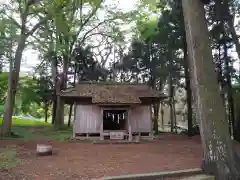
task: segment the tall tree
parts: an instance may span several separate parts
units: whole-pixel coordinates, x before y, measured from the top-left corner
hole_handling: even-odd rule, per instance
[[[200,123],[201,134],[204,157],[203,170],[208,173],[213,173],[216,177],[216,179],[222,180],[231,179],[236,180],[240,178],[239,173],[239,167],[235,158],[232,144],[228,129],[228,123],[225,117],[225,110],[221,98],[219,91],[217,80],[217,76],[214,70],[215,66],[213,63],[212,53],[210,44],[208,28],[206,22],[203,1],[197,0],[182,0],[183,11],[186,31],[189,56],[191,57],[190,65],[191,73],[191,80],[193,88],[194,97],[197,107],[197,116]]]
[[[85,47],[89,44],[93,44],[91,38],[94,36],[101,36],[114,38],[121,37],[119,29],[119,25],[125,20],[131,19],[133,13],[123,13],[119,11],[114,12],[115,9],[108,4],[105,4],[105,1],[98,0],[92,1],[88,0],[88,1],[81,0],[69,1],[65,0],[60,2],[58,1],[54,2],[56,6],[51,13],[52,17],[52,21],[48,24],[45,24],[44,28],[40,29],[39,36],[36,38],[43,42],[52,43],[53,41],[53,46],[52,50],[60,60],[58,63],[59,67],[60,65],[59,72],[62,68],[62,73],[61,88],[66,89],[70,84],[68,81],[69,79],[70,63],[72,63],[74,55],[74,49],[78,46]],[[63,116],[64,102],[58,97],[59,101],[55,101],[53,110],[55,115],[57,116],[53,116],[55,128],[60,128],[63,124]],[[57,67],[53,62],[52,74],[59,75],[56,70],[54,72],[54,65],[56,69]],[[99,14],[104,12],[105,14],[104,19],[99,16]],[[41,37],[46,36],[48,39]]]
[[[235,138],[236,136],[235,120],[234,105],[232,89],[232,81],[235,71],[233,65],[234,59],[229,52],[233,47],[235,43],[232,35],[229,31],[228,21],[229,14],[228,16],[229,7],[224,0],[219,0],[212,3],[207,4],[206,9],[206,14],[211,34],[213,52],[214,56],[214,61],[216,65],[216,70],[218,73],[218,80],[222,95],[223,99],[223,103],[225,104],[227,115],[228,115],[229,129],[230,134]],[[232,13],[235,14],[235,12]]]
[[[12,67],[9,72],[10,72],[9,76],[8,87],[7,98],[5,103],[4,118],[3,123],[1,127],[1,134],[4,136],[10,135],[11,130],[12,116],[16,93],[19,80],[19,75],[22,56],[24,50],[26,45],[27,38],[35,33],[35,32],[48,18],[48,16],[42,17],[42,13],[40,13],[41,8],[36,8],[34,7],[34,3],[30,3],[29,1],[21,2],[23,1],[18,1],[16,2],[12,2],[9,4],[5,4],[1,7],[1,11],[5,16],[9,18],[10,21],[18,27],[19,33],[16,50],[15,53],[12,64]],[[31,17],[33,16],[40,19],[34,26],[29,28],[27,23],[28,23],[29,18],[33,18]],[[19,14],[21,22],[20,23],[11,16],[16,15],[16,10]],[[13,13],[10,15],[8,14]]]
[[[190,75],[189,62],[189,58],[187,50],[187,45],[185,28],[184,24],[184,20],[182,7],[181,0],[176,1],[172,2],[172,5],[175,16],[178,20],[179,17],[179,35],[182,42],[180,45],[180,49],[181,48],[183,52],[184,70],[185,85],[186,93],[187,112],[188,131],[188,136],[190,136],[194,135],[193,128],[193,124],[192,99],[192,93],[190,81]]]

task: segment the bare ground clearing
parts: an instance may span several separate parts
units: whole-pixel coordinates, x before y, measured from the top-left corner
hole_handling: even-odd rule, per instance
[[[145,173],[172,170],[177,170],[200,167],[201,159],[202,155],[200,141],[199,137],[190,138],[183,136],[179,136],[167,134],[163,134],[160,140],[156,140],[152,142],[140,144],[96,144],[76,142],[64,141],[29,140],[0,140],[0,148],[8,147],[10,145],[15,145],[16,153],[16,158],[21,161],[13,168],[5,169],[0,167],[0,179],[9,180],[18,179],[35,180],[33,179],[50,180],[55,180],[94,179],[106,176],[113,176],[125,174]],[[46,157],[36,157],[35,153],[36,143],[51,143],[53,146],[56,153],[55,155]]]

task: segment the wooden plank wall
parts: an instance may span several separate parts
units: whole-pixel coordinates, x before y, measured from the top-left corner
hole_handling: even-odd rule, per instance
[[[76,118],[73,125],[73,129],[75,133],[99,133],[100,131],[102,117],[101,116],[101,111],[100,107],[96,106],[88,105],[76,105]]]
[[[102,121],[101,110],[101,108],[97,106],[87,105],[78,105],[77,103],[76,108],[76,117],[73,124],[73,129],[74,133],[100,133],[100,129]],[[151,106],[147,105],[143,105],[145,106],[139,106],[131,109],[129,120],[131,124],[132,132],[151,132],[152,130],[151,110]]]
[[[130,120],[132,128],[132,132],[149,132],[149,134],[152,130],[152,126],[151,111],[151,106],[147,105],[142,105],[144,106],[139,106],[131,109],[130,118]]]

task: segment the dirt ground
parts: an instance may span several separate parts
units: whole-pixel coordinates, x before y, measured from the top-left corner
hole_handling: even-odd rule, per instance
[[[96,144],[76,142],[66,141],[56,141],[46,142],[38,140],[30,140],[26,141],[22,140],[0,140],[0,148],[6,147],[14,144],[16,148],[16,158],[21,160],[16,166],[16,167],[8,169],[2,168],[0,166],[0,180],[16,180],[14,179],[25,180],[81,180],[96,179],[105,176],[112,176],[126,174],[158,172],[170,170],[177,170],[200,167],[202,155],[200,142],[200,138],[198,137],[189,138],[184,136],[178,136],[165,134],[162,135],[160,140],[139,144]],[[36,143],[50,143],[53,145],[55,153],[53,156],[43,157],[38,157],[35,155]]]

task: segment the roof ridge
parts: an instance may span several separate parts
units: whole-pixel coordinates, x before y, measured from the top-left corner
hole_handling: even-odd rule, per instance
[[[139,103],[143,100],[139,98],[158,98],[158,99],[164,96],[165,95],[161,92],[156,90],[154,90],[146,84],[141,83],[117,82],[110,81],[106,82],[88,81],[80,81],[73,89],[65,90],[65,92],[63,91],[61,96],[76,97],[88,97],[92,98],[92,102],[96,103],[98,102],[105,103],[103,102],[110,103]]]

